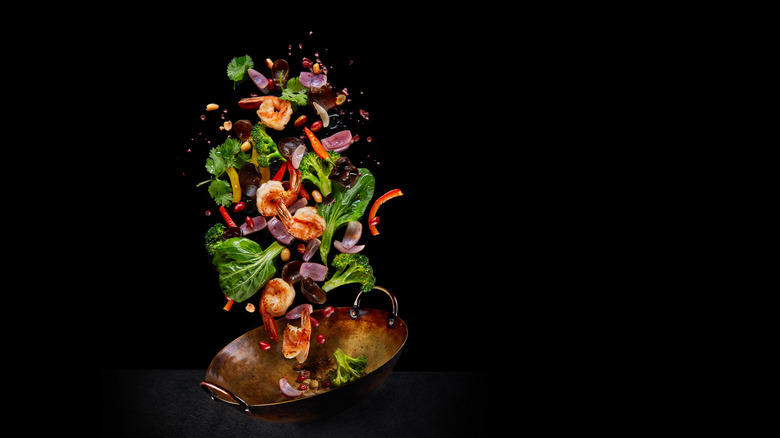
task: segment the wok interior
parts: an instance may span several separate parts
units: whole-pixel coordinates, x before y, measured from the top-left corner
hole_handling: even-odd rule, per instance
[[[281,352],[283,334],[287,323],[298,326],[301,319],[287,320],[282,317],[276,320],[279,341],[270,340],[263,326],[247,332],[224,348],[212,361],[206,374],[206,380],[227,389],[250,405],[261,405],[297,400],[281,395],[278,384],[281,377],[286,377],[289,382],[297,387],[295,380],[298,375],[294,368],[299,362],[295,359],[285,359]],[[312,326],[310,348],[306,364],[312,364],[322,357],[332,357],[334,351],[339,348],[352,357],[363,354],[368,360],[367,373],[374,371],[390,360],[400,350],[407,338],[407,327],[401,319],[396,316],[393,328],[387,325],[388,312],[374,309],[359,309],[357,319],[350,318],[350,308],[337,308],[327,319],[320,310],[311,313],[321,324],[316,327]],[[271,344],[271,349],[262,350],[258,344],[259,340]],[[214,394],[225,401],[235,403],[231,398],[221,394]],[[325,338],[324,344],[318,344],[315,339],[321,333]]]

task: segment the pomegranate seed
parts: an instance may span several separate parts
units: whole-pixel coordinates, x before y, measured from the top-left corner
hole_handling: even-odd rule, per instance
[[[306,391],[308,389],[306,385],[302,383],[303,384],[299,385],[298,389],[302,391]]]
[[[238,213],[244,210],[246,206],[245,202],[241,201],[242,202],[239,202],[234,206],[233,211],[236,213]]]
[[[320,325],[320,322],[316,319],[314,317],[310,316],[310,321],[312,326],[316,327]]]
[[[325,338],[324,335],[320,334],[318,334],[316,338],[316,340],[318,344],[323,344],[325,342]]]
[[[329,306],[323,309],[323,314],[326,316],[324,317],[329,317],[335,310],[332,306]]]
[[[322,129],[323,125],[322,121],[318,121],[320,120],[313,122],[310,129],[312,132],[316,132]]]
[[[302,254],[305,252],[306,246],[305,244],[301,243],[299,244],[298,244],[296,248],[298,253],[301,254]]]
[[[369,221],[369,225],[375,226],[380,223],[380,218],[377,216],[376,216]]]
[[[302,65],[303,67],[308,69],[312,67],[313,66],[313,62],[307,58],[303,58]]]
[[[262,341],[257,342],[262,350],[266,350],[270,349],[271,345],[267,343]]]
[[[245,224],[246,223],[248,228],[251,229],[255,228],[254,227],[254,222],[252,218],[248,216],[247,216],[245,220]]]
[[[303,374],[299,374],[296,380],[299,383],[303,382],[306,378]]]

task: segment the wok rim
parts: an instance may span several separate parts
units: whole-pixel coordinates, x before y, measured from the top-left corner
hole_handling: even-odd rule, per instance
[[[374,370],[361,377],[361,379],[379,370],[388,363],[390,363],[400,355],[408,339],[409,335],[408,324],[395,313],[391,313],[381,309],[365,308],[360,308],[359,311],[375,311],[384,313],[388,315],[393,315],[396,326],[400,321],[407,331],[402,343],[391,357]],[[354,381],[339,387],[331,388],[326,391],[312,395],[303,397],[300,396],[289,400],[262,404],[252,404],[244,402],[249,408],[258,407],[267,407],[287,404],[316,398],[344,388],[359,381]],[[217,387],[231,395],[238,398],[243,401],[240,395],[233,392],[215,383],[208,381],[208,375],[214,362],[222,353],[226,349],[232,344],[242,337],[256,330],[260,329],[264,325],[260,325],[244,333],[230,342],[221,349],[212,359],[206,371],[207,376],[201,381]],[[217,399],[221,402],[224,402],[243,410],[242,405],[235,400],[222,398],[209,389],[208,390],[212,398]],[[353,307],[337,307],[333,311],[346,311],[348,315],[351,310],[356,309]],[[275,319],[275,321],[285,318],[283,316]],[[321,308],[314,312],[322,312]]]

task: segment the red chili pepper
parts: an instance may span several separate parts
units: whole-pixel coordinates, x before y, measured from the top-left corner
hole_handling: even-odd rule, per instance
[[[280,168],[277,172],[272,179],[273,180],[277,181],[281,181],[281,180],[284,175],[286,168],[287,170],[287,165],[283,164],[282,164]]]
[[[316,154],[321,158],[326,159],[330,157],[328,153],[314,134],[306,127],[304,127],[304,131],[311,143],[313,149]]]
[[[229,215],[227,211],[224,206],[219,206],[219,210],[223,217],[228,227],[236,227],[235,223]]]
[[[305,189],[303,185],[300,186],[299,195],[308,201],[309,199],[310,201],[310,196],[309,194]]]
[[[402,196],[403,194],[400,189],[391,190],[380,197],[375,201],[369,213],[368,220],[370,232],[375,236],[379,234],[379,232],[375,225],[378,223],[378,218],[376,217],[376,213],[378,209],[382,204],[388,200],[398,196]]]

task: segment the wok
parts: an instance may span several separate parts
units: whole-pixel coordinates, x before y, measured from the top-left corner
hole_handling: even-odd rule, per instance
[[[376,285],[375,289],[384,292],[393,301],[391,314],[383,310],[360,308],[362,292],[358,294],[352,307],[337,307],[329,317],[325,317],[320,309],[311,314],[321,325],[312,328],[311,343],[306,365],[314,364],[322,358],[332,357],[337,347],[352,358],[363,354],[368,360],[365,376],[337,388],[318,389],[314,395],[292,398],[280,393],[279,381],[283,376],[296,388],[298,374],[294,368],[298,360],[284,358],[281,352],[283,332],[287,324],[299,325],[300,319],[288,320],[282,317],[276,320],[279,341],[270,340],[263,325],[250,331],[231,342],[214,357],[200,386],[213,400],[225,403],[253,417],[272,422],[299,422],[313,420],[331,415],[357,402],[381,385],[397,362],[408,335],[407,325],[398,316],[397,298],[385,289]],[[263,351],[258,345],[259,341],[268,342],[272,348]],[[315,339],[320,334],[325,336],[324,344],[319,344]]]

